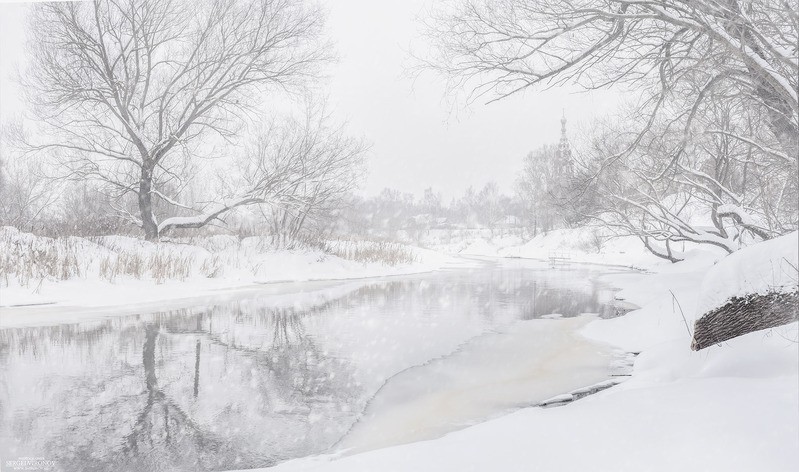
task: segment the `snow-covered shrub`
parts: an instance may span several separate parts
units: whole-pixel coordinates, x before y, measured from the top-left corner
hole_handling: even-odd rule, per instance
[[[609,237],[601,228],[592,228],[587,231],[584,238],[577,243],[579,249],[586,253],[600,253],[602,249]]]

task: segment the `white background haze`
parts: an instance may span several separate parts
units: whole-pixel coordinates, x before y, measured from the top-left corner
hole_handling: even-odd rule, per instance
[[[322,0],[329,13],[327,30],[340,60],[330,67],[327,94],[335,119],[348,121],[350,134],[365,137],[372,145],[368,163],[369,172],[362,186],[362,192],[372,196],[387,186],[420,196],[425,188],[432,187],[448,198],[461,194],[470,185],[477,187],[494,180],[504,192],[511,192],[525,154],[539,146],[558,142],[560,131],[560,117],[564,110],[569,120],[570,134],[576,134],[580,127],[588,126],[595,117],[606,115],[617,105],[619,95],[612,91],[585,92],[578,88],[531,89],[526,93],[487,105],[482,100],[469,105],[449,100],[443,82],[429,72],[415,78],[409,71],[413,63],[410,54],[423,52],[418,19],[433,4],[433,0]],[[23,106],[13,77],[24,55],[25,4],[0,0],[0,121],[21,113]]]

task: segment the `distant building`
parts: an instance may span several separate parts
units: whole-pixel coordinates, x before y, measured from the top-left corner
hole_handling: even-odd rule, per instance
[[[553,178],[560,184],[565,184],[568,179],[572,176],[574,170],[573,165],[572,154],[566,132],[566,125],[567,121],[564,113],[561,120],[561,137],[557,148],[553,165]]]
[[[505,215],[501,222],[500,222],[498,226],[504,228],[520,228],[523,224],[521,219],[514,215]]]

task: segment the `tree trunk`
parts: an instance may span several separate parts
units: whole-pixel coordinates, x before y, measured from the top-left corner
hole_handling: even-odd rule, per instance
[[[799,132],[793,120],[795,113],[795,108],[789,100],[780,91],[780,85],[774,79],[750,63],[746,63],[747,70],[753,78],[756,95],[765,106],[768,125],[787,155],[796,157],[797,148],[799,148]],[[734,37],[739,38],[742,44],[750,49],[761,59],[765,62],[768,58],[754,37],[750,27],[743,24],[746,16],[737,0],[729,0],[726,10],[728,23],[725,28],[728,33]]]
[[[799,292],[785,293],[771,292],[766,294],[752,294],[744,296],[730,298],[725,304],[702,315],[695,323],[691,349],[696,351],[754,331],[775,327],[796,321],[799,316]]]
[[[141,176],[139,184],[138,202],[139,206],[139,211],[146,240],[151,241],[156,241],[159,236],[158,226],[154,215],[152,203],[152,169],[148,166],[143,166],[141,170]]]

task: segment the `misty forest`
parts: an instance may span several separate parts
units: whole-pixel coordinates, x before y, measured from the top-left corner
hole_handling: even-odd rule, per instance
[[[799,460],[799,1],[785,0],[89,0],[0,3],[0,471],[265,471],[794,471]]]

